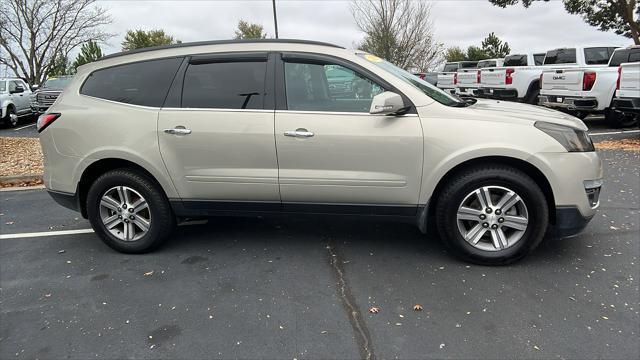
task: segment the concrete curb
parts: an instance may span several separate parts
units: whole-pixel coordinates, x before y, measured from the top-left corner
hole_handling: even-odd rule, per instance
[[[15,184],[23,182],[39,182],[43,181],[43,174],[27,174],[29,175],[5,176],[0,176],[0,184]],[[43,185],[34,185],[32,186],[16,186],[0,188],[0,191],[12,191],[19,190],[36,189],[43,188]]]

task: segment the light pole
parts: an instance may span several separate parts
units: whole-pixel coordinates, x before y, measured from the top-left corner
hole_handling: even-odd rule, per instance
[[[279,38],[278,33],[277,17],[276,10],[276,5],[275,0],[272,0],[273,9],[273,13],[275,28],[275,38],[277,39]]]

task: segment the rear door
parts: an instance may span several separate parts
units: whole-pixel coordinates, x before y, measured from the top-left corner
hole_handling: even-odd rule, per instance
[[[263,203],[264,208],[279,209],[280,201],[277,179],[277,162],[274,143],[273,74],[266,52],[253,53],[233,53],[193,56],[182,65],[158,119],[158,135],[161,154],[184,205],[189,208],[204,209],[237,210],[247,201]]]
[[[283,61],[279,64],[278,87],[275,133],[279,168],[280,191],[284,210],[304,209],[308,211],[415,215],[422,170],[423,139],[419,117],[414,113],[399,116],[369,115],[372,98],[377,94],[393,88],[374,74],[342,59],[316,54],[292,53],[283,55]],[[342,74],[349,73],[348,79],[343,79],[350,91],[336,91],[327,77],[337,70]]]

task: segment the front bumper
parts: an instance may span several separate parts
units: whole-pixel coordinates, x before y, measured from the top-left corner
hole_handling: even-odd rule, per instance
[[[551,229],[552,235],[560,238],[574,236],[580,234],[585,229],[589,222],[593,219],[594,215],[588,216],[583,216],[580,212],[577,207],[569,206],[561,206],[556,208],[556,212],[555,217],[556,217],[555,224]]]
[[[539,95],[539,105],[552,108],[558,108],[570,110],[592,111],[596,111],[598,107],[598,101],[596,98],[584,97],[586,98],[580,97],[558,96],[548,95]]]
[[[457,94],[463,96],[474,96],[478,89],[477,87],[465,87],[461,86],[457,88],[456,93]]]
[[[638,114],[640,114],[640,98],[615,98],[612,103],[612,107],[616,110]]]

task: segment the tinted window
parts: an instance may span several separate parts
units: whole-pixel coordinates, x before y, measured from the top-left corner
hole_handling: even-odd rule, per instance
[[[535,65],[536,66],[542,65],[544,63],[545,55],[544,53],[540,54],[535,54],[533,55],[534,59]]]
[[[382,87],[348,68],[332,64],[311,64],[286,62],[285,67],[285,80],[287,104],[289,110],[344,112],[369,112],[373,96],[385,91]]]
[[[212,108],[235,109],[263,109],[265,88],[266,62],[262,61],[254,62],[222,62],[198,64],[190,64],[185,73],[182,98],[182,107],[189,108]]]
[[[461,68],[476,68],[478,63],[476,62],[461,62],[459,66]]]
[[[561,49],[551,50],[547,52],[544,61],[544,65],[553,64],[563,64],[576,63],[576,51],[575,47],[570,49]]]
[[[80,93],[95,97],[124,103],[155,107],[161,107],[170,85],[181,62],[182,58],[171,58],[120,65],[95,71],[89,76],[81,88]]]
[[[617,50],[619,51],[615,51],[610,60],[609,65],[609,66],[613,67],[617,67],[618,66],[622,63],[624,63],[628,61],[629,54],[629,50]]]
[[[4,81],[0,81],[0,92],[6,91],[6,82]]]
[[[496,61],[494,60],[490,60],[492,61],[479,61],[477,67],[480,68],[485,68],[496,67]]]
[[[457,63],[446,63],[444,67],[443,72],[455,72],[458,70],[459,66],[459,64]]]
[[[506,57],[505,56],[504,66],[527,66],[527,55],[510,55]]]
[[[65,76],[67,77],[51,78],[49,79],[44,82],[41,87],[43,89],[57,89],[61,90],[65,88],[71,81],[73,77],[69,76]]]
[[[640,49],[635,49],[634,51],[633,49],[629,56],[628,62],[640,62]]]
[[[591,65],[607,64],[611,55],[613,51],[613,48],[603,47],[599,47],[597,48],[588,48],[584,49],[585,60],[586,64]]]

